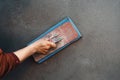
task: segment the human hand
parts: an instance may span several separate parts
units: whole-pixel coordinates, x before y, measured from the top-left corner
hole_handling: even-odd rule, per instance
[[[40,40],[39,40],[35,42],[32,44],[30,45],[32,45],[34,50],[35,50],[35,52],[44,54],[48,54],[46,53],[48,52],[50,48],[55,48],[56,46],[56,44],[47,40],[48,39],[42,39]]]

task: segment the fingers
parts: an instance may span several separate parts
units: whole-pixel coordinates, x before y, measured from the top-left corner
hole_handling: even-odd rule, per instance
[[[47,55],[47,52],[41,51],[40,52],[45,55],[46,53]]]
[[[48,48],[55,48],[56,46],[56,44],[52,42],[48,39],[43,39],[47,41],[46,43],[46,45],[47,43],[46,48],[50,49]]]
[[[39,49],[39,53],[46,54],[47,54],[50,48],[55,48],[56,46],[56,44],[50,42],[45,46],[43,46],[43,47]]]
[[[39,49],[37,53],[47,54],[48,50],[49,49],[41,48],[43,49]]]
[[[43,54],[47,54],[48,50],[42,50],[41,53]]]
[[[45,49],[50,49],[51,47],[50,43],[49,45],[48,43],[45,47]]]
[[[48,43],[50,44],[50,47],[55,48],[56,46],[56,44],[52,42]]]
[[[47,54],[50,48],[55,48],[56,46],[56,44],[52,42],[47,39],[44,39],[40,40],[36,42],[35,43],[34,45],[36,49],[37,53]]]

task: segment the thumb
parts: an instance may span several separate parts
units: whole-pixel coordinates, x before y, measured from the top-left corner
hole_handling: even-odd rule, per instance
[[[56,44],[52,42],[50,42],[50,44],[52,48],[56,48]]]

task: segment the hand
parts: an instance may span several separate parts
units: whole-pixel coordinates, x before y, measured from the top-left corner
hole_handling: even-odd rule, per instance
[[[42,39],[40,40],[39,40],[35,42],[32,44],[31,44],[35,50],[35,52],[45,54],[49,51],[50,48],[55,48],[56,46],[56,44],[47,40],[48,39]]]

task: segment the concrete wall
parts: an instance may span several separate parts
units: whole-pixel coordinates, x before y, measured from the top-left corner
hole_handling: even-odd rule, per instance
[[[9,52],[19,49],[26,46],[27,43],[42,33],[62,19],[67,16],[70,16],[73,20],[81,32],[83,36],[83,38],[57,54],[43,64],[37,64],[33,61],[32,57],[29,58],[6,76],[5,76],[3,80],[119,80],[120,78],[120,0],[0,0],[0,46],[4,51]]]

